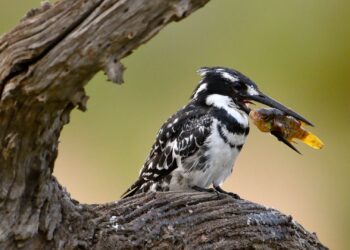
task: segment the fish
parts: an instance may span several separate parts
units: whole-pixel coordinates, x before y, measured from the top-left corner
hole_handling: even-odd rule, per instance
[[[249,116],[253,122],[256,127],[262,132],[268,132],[275,136],[278,140],[284,143],[295,151],[300,154],[300,151],[291,143],[296,143],[296,139],[315,149],[320,149],[324,147],[324,143],[317,136],[310,132],[305,129],[306,123],[288,115],[286,115],[281,111],[277,109],[272,108],[268,109],[266,108],[262,108],[257,110],[250,110]]]

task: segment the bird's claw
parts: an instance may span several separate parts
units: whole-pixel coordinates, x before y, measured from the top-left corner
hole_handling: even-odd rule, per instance
[[[192,189],[199,192],[207,192],[212,193],[217,191],[213,188],[204,188],[197,186],[193,186]]]
[[[228,192],[224,190],[219,186],[214,186],[214,190],[219,193],[228,195],[235,199],[241,199],[239,195],[235,193],[231,192]]]
[[[235,199],[241,199],[240,196],[235,193],[231,192],[228,192],[224,190],[220,187],[219,186],[215,186],[212,188],[205,188],[197,186],[193,186],[192,189],[201,192],[206,192],[213,193],[215,192],[219,197],[222,194],[228,195]]]

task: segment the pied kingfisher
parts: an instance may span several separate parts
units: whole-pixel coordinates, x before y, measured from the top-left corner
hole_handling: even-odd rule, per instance
[[[298,114],[272,99],[262,93],[254,82],[244,75],[236,70],[223,67],[203,67],[198,70],[201,80],[191,97],[189,103],[168,119],[159,130],[156,140],[146,161],[141,170],[138,180],[122,195],[126,197],[142,192],[155,191],[184,191],[194,189],[200,191],[213,191],[230,194],[235,197],[240,198],[236,194],[223,191],[220,186],[231,173],[235,160],[242,148],[249,132],[248,116],[250,111],[249,102],[256,101],[277,109],[306,123],[311,124]],[[214,189],[208,189],[211,184]]]

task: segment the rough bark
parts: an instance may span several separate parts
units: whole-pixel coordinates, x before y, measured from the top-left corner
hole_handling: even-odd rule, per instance
[[[148,40],[171,21],[182,19],[205,4],[210,0],[128,0],[61,0],[52,5],[46,3],[40,8],[31,10],[12,31],[0,38],[0,229],[0,249],[84,249],[165,248],[202,248],[206,249],[221,248],[247,248],[324,249],[316,236],[306,231],[289,217],[278,212],[244,200],[234,200],[224,195],[197,193],[161,193],[140,195],[113,203],[100,205],[84,205],[72,199],[69,194],[52,175],[57,152],[59,135],[64,125],[68,123],[71,110],[76,107],[85,111],[87,98],[83,86],[99,71],[104,70],[111,81],[121,84],[124,67],[119,61],[140,45]]]

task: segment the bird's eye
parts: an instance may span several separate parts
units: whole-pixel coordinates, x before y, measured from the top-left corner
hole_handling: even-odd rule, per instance
[[[246,85],[239,82],[235,82],[237,83],[232,84],[232,87],[234,91],[243,91],[247,89]]]

